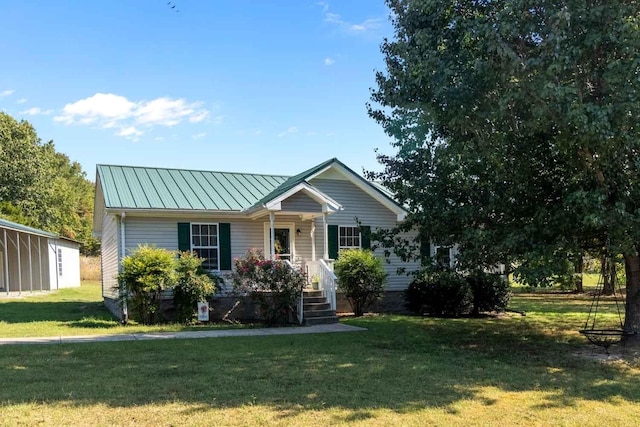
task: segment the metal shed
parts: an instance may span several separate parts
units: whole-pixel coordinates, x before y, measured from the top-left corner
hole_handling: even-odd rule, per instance
[[[52,233],[2,219],[0,219],[0,293],[16,293],[54,290],[66,287],[80,286],[79,243]]]

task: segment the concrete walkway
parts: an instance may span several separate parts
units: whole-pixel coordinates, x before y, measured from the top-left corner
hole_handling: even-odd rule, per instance
[[[176,339],[214,338],[223,337],[291,335],[348,332],[367,331],[363,328],[344,324],[336,323],[337,324],[318,325],[303,327],[292,327],[248,329],[215,330],[171,332],[122,334],[104,335],[84,335],[78,336],[7,338],[0,338],[0,345],[35,344],[58,344],[73,343],[106,342],[143,340]]]

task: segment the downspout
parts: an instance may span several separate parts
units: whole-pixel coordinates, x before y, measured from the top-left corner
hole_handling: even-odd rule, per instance
[[[125,219],[126,215],[125,212],[121,212],[120,217],[120,259],[118,264],[119,266],[119,272],[122,268],[122,261],[126,255],[125,234]],[[125,283],[120,283],[120,293],[122,305],[122,322],[127,324],[128,320],[128,316],[127,297],[126,299],[127,291]]]

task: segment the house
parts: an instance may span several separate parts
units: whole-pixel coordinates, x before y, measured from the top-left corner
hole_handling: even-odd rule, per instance
[[[39,291],[47,291],[70,287],[79,287],[80,283],[79,243],[52,233],[5,220],[0,218],[0,293],[17,293]]]
[[[116,314],[120,314],[118,306],[117,275],[121,260],[132,250],[145,243],[173,250],[192,250],[205,259],[204,267],[223,274],[232,270],[232,258],[241,256],[250,248],[261,248],[268,257],[289,260],[305,269],[310,278],[316,278],[335,311],[335,293],[332,289],[332,260],[336,259],[340,249],[370,247],[370,231],[379,228],[391,228],[405,217],[406,211],[380,189],[334,158],[294,176],[270,175],[107,165],[97,165],[94,222],[94,234],[102,241],[102,290],[106,305]],[[386,266],[389,274],[387,292],[399,294],[408,286],[409,277],[395,274],[399,266],[412,270],[418,265],[404,263],[392,256]]]

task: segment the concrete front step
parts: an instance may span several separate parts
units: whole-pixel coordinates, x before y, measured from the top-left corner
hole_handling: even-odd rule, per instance
[[[329,309],[324,310],[310,311],[305,311],[304,314],[304,318],[312,318],[323,317],[334,316],[336,315],[335,311],[334,311],[330,309]]]
[[[330,309],[330,304],[326,302],[314,303],[307,303],[305,302],[303,306],[305,311],[313,311]]]
[[[322,296],[322,291],[320,290],[304,290],[304,296],[307,297],[307,296],[312,297]]]
[[[303,299],[303,302],[305,305],[310,304],[326,303],[327,302],[325,298],[321,296],[317,297],[306,297],[306,295]]]
[[[339,323],[339,320],[337,316],[333,315],[334,316],[315,317],[305,318],[303,323],[307,326],[317,325],[322,324],[330,324]]]

